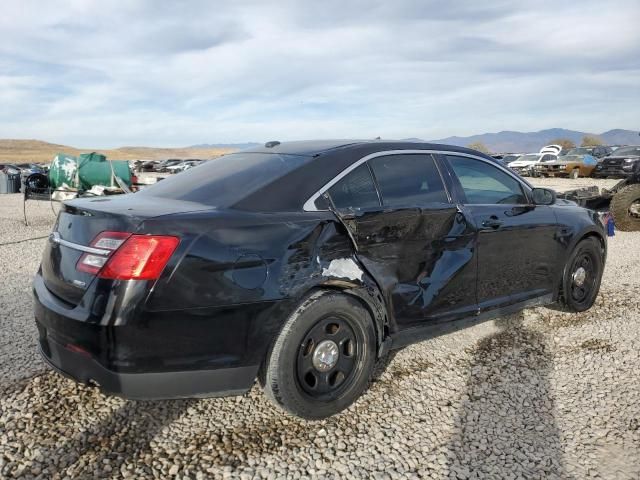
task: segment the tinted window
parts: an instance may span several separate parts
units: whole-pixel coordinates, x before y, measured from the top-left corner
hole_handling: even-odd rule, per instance
[[[195,202],[218,207],[228,207],[232,205],[270,183],[311,160],[311,157],[292,155],[253,153],[239,153],[227,155],[205,162],[197,168],[188,169],[178,175],[166,179],[142,190],[134,195],[149,196]]]
[[[393,155],[373,158],[369,162],[376,178],[384,206],[403,206],[422,205],[428,203],[448,203],[443,184],[433,159],[430,155],[408,154],[406,155]]]
[[[355,210],[370,207],[380,207],[378,196],[369,169],[366,164],[362,164],[344,177],[329,189],[328,191],[334,204],[337,209],[353,209]]]
[[[463,157],[447,156],[461,184],[467,199],[466,204],[524,204],[528,203],[523,193],[521,185],[512,177],[498,168],[482,161]]]

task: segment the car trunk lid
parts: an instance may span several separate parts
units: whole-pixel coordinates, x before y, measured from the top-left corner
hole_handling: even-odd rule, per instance
[[[212,209],[206,206],[189,202],[170,200],[159,202],[151,197],[144,197],[133,194],[95,199],[79,199],[64,203],[52,232],[46,244],[41,265],[41,273],[47,289],[71,307],[78,304],[96,276],[91,273],[78,270],[77,265],[82,256],[96,248],[91,242],[102,232],[136,232],[141,223],[149,218],[176,213]]]

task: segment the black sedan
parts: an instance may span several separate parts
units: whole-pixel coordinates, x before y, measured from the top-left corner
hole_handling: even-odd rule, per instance
[[[65,203],[46,247],[42,263],[34,281],[35,313],[42,355],[51,366],[74,379],[129,398],[148,399],[243,394],[259,379],[268,397],[287,411],[304,418],[323,418],[345,409],[366,389],[376,362],[383,362],[390,351],[427,338],[530,306],[558,302],[574,312],[590,309],[598,292],[606,254],[606,235],[596,213],[555,197],[551,190],[535,188],[490,157],[470,149],[416,142],[356,141],[270,142],[263,147],[218,158],[133,194],[116,197],[78,199]]]

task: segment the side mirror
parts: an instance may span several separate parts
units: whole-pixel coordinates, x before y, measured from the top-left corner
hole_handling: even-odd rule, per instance
[[[532,200],[535,205],[553,205],[556,201],[556,193],[554,190],[543,188],[534,188],[532,191]]]

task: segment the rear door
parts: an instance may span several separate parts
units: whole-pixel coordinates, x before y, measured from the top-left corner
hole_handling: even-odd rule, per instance
[[[449,197],[434,159],[430,154],[408,153],[380,155],[364,163],[329,189],[329,194],[336,208],[351,231],[358,248],[358,257],[378,282],[391,305],[397,325],[401,328],[429,320],[444,320],[465,316],[477,309],[475,292],[476,272],[474,257],[474,231]]]
[[[463,211],[467,214],[478,230],[478,301],[481,311],[552,293],[558,253],[558,245],[556,240],[557,220],[551,207],[530,204],[527,190],[515,176],[489,161],[452,154],[446,157],[452,173]]]

